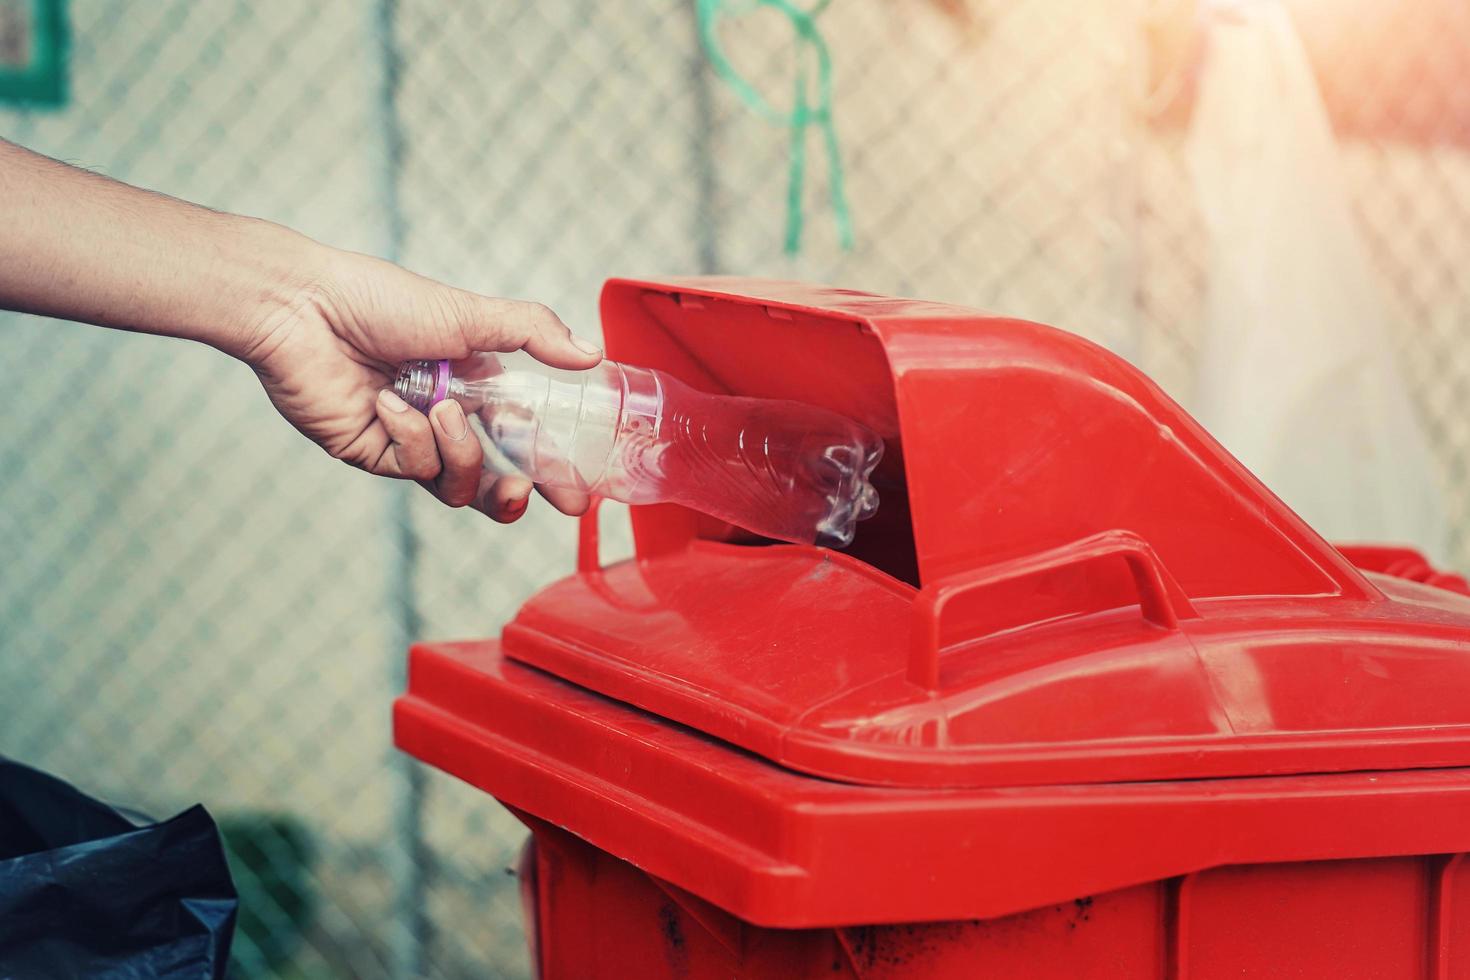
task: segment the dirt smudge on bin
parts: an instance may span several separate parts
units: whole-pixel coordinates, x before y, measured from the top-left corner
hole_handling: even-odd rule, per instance
[[[673,976],[683,976],[688,974],[689,958],[687,940],[678,910],[671,902],[660,905],[658,916],[660,932],[664,942],[666,956]]]

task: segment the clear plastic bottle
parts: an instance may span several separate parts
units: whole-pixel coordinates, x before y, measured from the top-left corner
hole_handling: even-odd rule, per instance
[[[883,452],[883,441],[868,428],[835,413],[799,402],[706,394],[658,371],[606,361],[587,371],[558,371],[520,353],[480,354],[458,361],[412,361],[401,364],[394,391],[421,412],[447,397],[458,401],[496,451],[534,482],[637,504],[676,502],[771,539],[839,547],[851,543],[857,523],[877,510],[877,493],[868,481]]]

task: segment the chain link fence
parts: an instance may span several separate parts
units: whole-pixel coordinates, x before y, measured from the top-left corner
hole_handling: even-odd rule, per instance
[[[55,111],[0,108],[0,135],[65,160],[205,204],[276,219],[336,245],[384,255],[462,287],[548,302],[578,331],[595,337],[597,289],[608,275],[719,272],[799,278],[972,305],[1054,323],[1114,346],[1188,403],[1201,316],[1205,244],[1181,156],[1183,108],[1144,112],[1148,91],[1162,86],[1152,30],[1172,5],[1031,0],[836,0],[817,21],[833,58],[833,103],[856,245],[844,251],[830,210],[830,173],[813,132],[800,198],[807,221],[800,255],[783,252],[791,129],[762,120],[709,68],[692,0],[521,2],[287,0],[89,0],[71,3],[71,100]],[[202,348],[12,316],[0,328],[9,404],[0,450],[0,751],[67,777],[95,794],[162,816],[202,799],[226,826],[246,902],[236,961],[240,976],[526,976],[513,863],[522,835],[515,821],[482,794],[392,752],[389,714],[411,638],[493,635],[528,593],[570,569],[573,525],[541,506],[511,531],[346,469],[311,449],[273,414],[248,371]],[[1404,371],[1436,448],[1461,568],[1470,566],[1470,427],[1461,419],[1470,373],[1470,287],[1457,273],[1470,254],[1470,110],[1465,97],[1470,18],[1452,2],[1334,3],[1292,0],[1338,128],[1359,218],[1390,301]],[[791,23],[768,6],[727,4],[719,35],[733,66],[775,105],[788,106],[800,61]]]

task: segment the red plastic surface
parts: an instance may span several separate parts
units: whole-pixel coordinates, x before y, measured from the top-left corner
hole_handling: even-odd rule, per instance
[[[921,583],[1005,560],[1035,554],[1114,529],[1131,530],[1148,542],[1188,596],[1371,594],[1354,568],[1299,520],[1145,376],[1102,348],[1061,330],[954,306],[787,282],[722,277],[651,282],[612,280],[604,289],[601,308],[607,352],[616,359],[662,369],[704,390],[812,402],[864,422],[889,441],[889,454],[877,475],[888,495],[882,505],[912,516],[900,528],[867,525],[856,546],[858,556],[905,573],[896,550],[911,549]],[[640,556],[675,547],[696,532],[692,521],[674,509],[640,508],[634,517]],[[1024,599],[1047,613],[1041,594]]]
[[[1359,569],[1419,582],[1470,596],[1470,584],[1463,576],[1434,567],[1423,554],[1413,548],[1355,544],[1338,544],[1338,550]]]
[[[1377,585],[1297,519],[1157,388],[1127,364],[1080,338],[1049,328],[948,307],[780,283],[609,284],[603,304],[609,352],[723,391],[812,400],[870,423],[891,442],[878,483],[888,522],[862,528],[850,555],[800,547],[755,547],[698,540],[725,535],[676,508],[634,508],[640,560],[602,569],[596,559],[595,515],[586,518],[578,573],[535,596],[504,631],[505,654],[812,774],[859,783],[924,786],[1024,785],[1470,764],[1470,599],[1397,581]]]
[[[832,928],[776,929],[753,926],[542,821],[525,817],[535,833],[528,857],[540,917],[531,921],[542,951],[536,962],[543,980],[581,980],[592,977],[637,977],[641,980],[795,980],[802,977],[849,980],[970,980],[981,977],[1052,980],[1205,980],[1246,977],[1340,980],[1466,980],[1470,975],[1470,871],[1463,854],[1226,867],[1066,901],[1010,916],[913,924],[871,924]]]
[[[811,778],[504,658],[493,641],[416,647],[411,656],[409,689],[395,707],[395,740],[406,751],[751,924],[785,928],[988,919],[1223,866],[1458,853],[1470,850],[1470,769],[1442,769],[1138,783],[940,790],[852,785]],[[1341,901],[1371,903],[1380,882],[1369,873]]]

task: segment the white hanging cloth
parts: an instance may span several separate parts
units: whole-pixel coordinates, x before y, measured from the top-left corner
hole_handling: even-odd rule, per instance
[[[1320,533],[1333,541],[1413,544],[1441,561],[1447,553],[1447,527],[1428,446],[1396,365],[1377,282],[1349,205],[1333,134],[1303,46],[1280,0],[1216,1],[1200,9],[1206,44],[1188,142],[1188,157],[1210,240],[1205,327],[1196,388],[1195,415],[1221,442]]]

